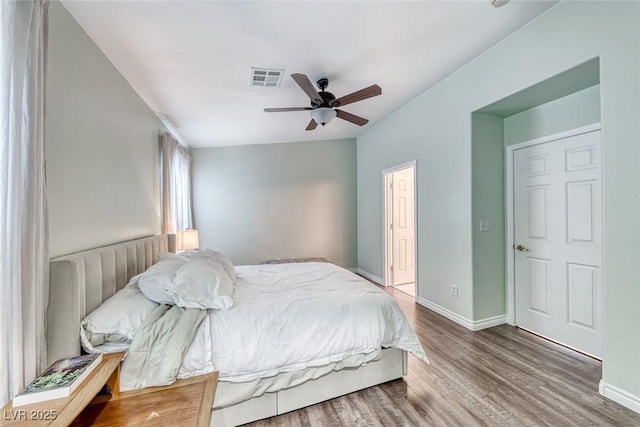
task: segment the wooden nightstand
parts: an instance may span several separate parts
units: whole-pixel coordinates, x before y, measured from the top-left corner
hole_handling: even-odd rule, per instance
[[[100,396],[82,412],[70,426],[76,427],[85,426],[136,426],[141,425],[164,426],[188,426],[209,427],[211,412],[217,384],[218,372],[213,373],[177,381],[171,385],[162,387],[154,387],[138,390],[123,392],[105,402],[100,402]]]
[[[95,397],[106,383],[112,391],[112,397],[117,397],[119,392],[119,367],[124,353],[104,354],[100,364],[69,397],[36,403],[13,408],[12,403],[7,404],[0,412],[0,426],[68,426]]]

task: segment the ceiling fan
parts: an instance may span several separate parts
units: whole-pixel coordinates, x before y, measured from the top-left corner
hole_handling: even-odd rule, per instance
[[[319,123],[324,126],[337,116],[337,117],[360,126],[367,124],[369,120],[336,108],[342,106],[376,96],[380,95],[382,91],[378,85],[373,85],[336,99],[332,93],[325,91],[329,82],[327,78],[322,78],[317,81],[317,85],[321,92],[317,91],[307,76],[303,74],[296,73],[291,75],[293,79],[310,98],[310,107],[268,108],[263,109],[267,112],[311,111],[311,120],[306,128],[307,131],[315,129]]]

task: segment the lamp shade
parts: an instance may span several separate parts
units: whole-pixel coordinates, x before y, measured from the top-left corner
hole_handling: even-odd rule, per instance
[[[199,240],[198,231],[193,229],[188,229],[184,230],[177,231],[176,236],[176,250],[182,250],[199,249]]]
[[[330,108],[324,107],[320,107],[322,108],[317,108],[311,111],[311,116],[315,122],[323,126],[328,123],[334,118],[336,117],[336,111]]]

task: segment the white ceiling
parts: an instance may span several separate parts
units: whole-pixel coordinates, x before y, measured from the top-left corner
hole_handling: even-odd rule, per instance
[[[335,139],[356,137],[399,108],[551,7],[557,1],[515,0],[500,8],[493,8],[491,0],[447,1],[190,1],[63,1],[64,5],[154,112],[167,120],[188,146],[195,147]],[[304,131],[310,119],[308,112],[264,113],[264,107],[306,107],[310,100],[289,76],[293,73],[306,73],[313,83],[322,76],[330,79],[328,90],[339,97],[375,83],[382,87],[382,95],[345,106],[344,110],[369,119],[369,124],[361,127],[339,119],[313,131]],[[251,67],[285,69],[285,76],[279,88],[250,87]]]

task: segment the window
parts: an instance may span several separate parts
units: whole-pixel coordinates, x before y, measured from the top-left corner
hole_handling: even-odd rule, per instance
[[[163,233],[174,233],[179,230],[188,229],[192,228],[191,173],[192,158],[189,152],[169,133],[164,133],[163,138],[162,160],[163,166]]]

